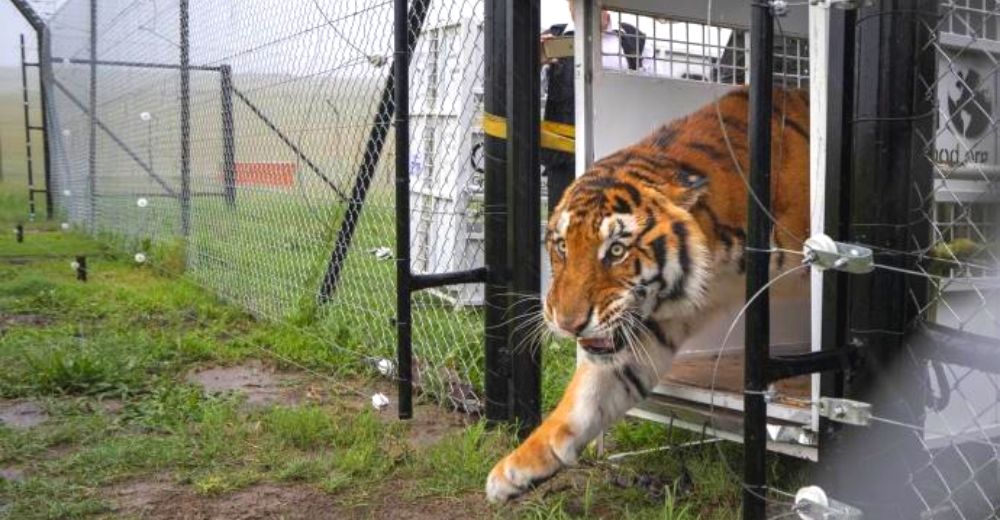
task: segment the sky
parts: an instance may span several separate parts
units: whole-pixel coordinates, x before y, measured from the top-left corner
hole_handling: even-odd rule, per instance
[[[29,38],[28,45],[34,46],[34,31],[22,17],[18,11],[14,8],[12,3],[6,0],[1,0],[0,5],[0,67],[18,66],[20,62],[19,51],[19,36],[22,32]]]
[[[19,66],[19,51],[18,36],[22,33],[26,34],[29,39],[29,47],[34,48],[33,31],[8,0],[0,0],[0,67]],[[564,0],[541,0],[541,15],[542,27],[547,27],[556,23],[565,23],[569,17],[567,5]]]

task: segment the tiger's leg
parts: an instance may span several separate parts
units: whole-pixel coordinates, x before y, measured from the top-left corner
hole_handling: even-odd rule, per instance
[[[565,466],[574,464],[580,451],[604,429],[624,416],[625,412],[646,396],[657,380],[659,373],[667,371],[672,355],[671,350],[660,347],[656,355],[635,357],[632,353],[621,353],[614,355],[614,359],[594,359],[581,351],[576,371],[561,400],[555,409],[523,443],[494,467],[487,480],[486,488],[487,498],[492,502],[502,502],[518,496],[551,477]]]

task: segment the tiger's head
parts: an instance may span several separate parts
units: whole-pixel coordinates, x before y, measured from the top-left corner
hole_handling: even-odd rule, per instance
[[[598,356],[617,353],[650,321],[695,312],[704,298],[709,259],[705,237],[690,210],[707,189],[707,179],[679,171],[657,176],[644,174],[628,162],[616,165],[614,160],[605,160],[571,184],[549,219],[545,236],[553,277],[544,305],[543,314],[548,326],[559,336],[574,338],[587,353]]]

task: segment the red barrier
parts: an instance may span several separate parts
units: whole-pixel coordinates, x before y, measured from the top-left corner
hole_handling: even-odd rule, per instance
[[[235,182],[237,186],[262,186],[286,188],[294,186],[296,167],[295,163],[278,162],[274,163],[266,162],[235,162]]]

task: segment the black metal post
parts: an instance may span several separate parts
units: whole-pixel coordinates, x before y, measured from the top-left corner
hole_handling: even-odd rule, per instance
[[[848,241],[876,246],[875,263],[916,271],[918,259],[910,255],[884,254],[880,251],[927,250],[931,235],[926,215],[933,200],[932,154],[935,137],[936,57],[931,28],[937,27],[938,0],[886,1],[861,10],[857,15],[850,179],[842,192]],[[845,384],[845,397],[871,403],[878,416],[911,425],[924,424],[927,379],[926,363],[908,349],[911,334],[927,299],[927,279],[878,268],[871,275],[848,277],[846,339],[864,354],[863,362]],[[831,492],[843,501],[860,505],[866,517],[893,520],[919,518],[924,509],[911,483],[915,471],[926,466],[929,455],[924,449],[922,436],[909,429],[879,423],[863,429],[844,428],[827,441],[827,456],[837,462]],[[858,467],[879,468],[874,472],[857,471]]]
[[[506,323],[508,284],[510,273],[507,261],[506,143],[503,139],[486,135],[484,145],[484,254],[488,279],[484,289],[485,363],[485,414],[487,421],[496,424],[509,421],[511,417],[510,402],[510,358],[507,346],[508,327]],[[487,114],[506,115],[506,52],[506,14],[507,0],[485,0],[485,11],[484,109]]]
[[[87,270],[87,262],[85,256],[76,256],[75,259],[76,267],[75,271],[76,275],[76,279],[79,281],[86,282],[88,273]]]
[[[52,165],[49,138],[50,129],[48,124],[49,102],[48,90],[51,86],[51,64],[50,60],[51,48],[51,37],[47,25],[38,30],[38,63],[40,94],[41,124],[43,136],[44,176],[45,186],[46,218],[52,220],[54,213],[54,201],[51,178]]]
[[[219,69],[220,73],[221,115],[223,142],[223,176],[224,196],[227,203],[231,207],[235,205],[236,190],[235,167],[235,148],[233,106],[232,100],[233,92],[231,66],[222,64]]]
[[[97,0],[90,0],[89,41],[90,70],[89,101],[88,109],[90,118],[88,170],[88,205],[87,220],[89,229],[94,232],[96,221],[96,186],[97,164],[97,63],[97,46],[98,36],[97,31],[98,11]]]
[[[749,298],[761,292],[749,306],[745,316],[744,431],[744,478],[742,518],[746,520],[764,520],[766,505],[766,430],[767,410],[764,394],[767,388],[767,361],[769,357],[770,327],[769,292],[760,290],[768,283],[770,256],[766,251],[770,247],[771,223],[768,216],[771,196],[770,190],[773,45],[773,21],[770,7],[765,2],[753,2],[751,10],[751,35],[750,92],[749,127],[750,165],[748,207],[746,267],[746,294]]]
[[[507,157],[507,192],[509,217],[507,221],[507,266],[518,265],[510,274],[510,293],[518,295],[536,295],[540,294],[541,236],[541,216],[539,150],[540,134],[539,121],[540,107],[538,63],[539,0],[508,0],[506,16],[507,61],[506,65],[508,138]],[[517,421],[520,434],[525,435],[541,422],[541,349],[537,337],[533,337],[525,328],[511,327],[508,346],[511,350],[511,392],[513,400],[513,418]],[[539,300],[532,298],[516,297],[510,299],[510,316],[525,316],[540,312]]]
[[[396,319],[397,341],[398,391],[399,395],[398,414],[400,419],[412,419],[412,349],[411,326],[411,296],[410,233],[409,217],[410,209],[409,160],[410,155],[409,114],[409,66],[410,52],[408,44],[408,0],[394,0],[394,58],[393,63],[395,119],[395,186],[396,222],[397,315]],[[424,0],[413,0],[418,4]]]
[[[190,232],[191,191],[190,180],[190,72],[189,12],[189,0],[179,0],[179,16],[180,78],[180,105],[181,185],[180,197],[181,213],[181,230],[184,237],[188,236]]]
[[[15,237],[17,243],[22,243],[24,240],[24,228],[22,224],[17,224],[15,227]]]
[[[318,300],[321,304],[329,301],[337,287],[343,265],[345,261],[358,223],[360,219],[369,188],[374,178],[375,172],[394,113],[394,71],[387,78],[367,141],[363,157],[358,169],[345,212],[319,291]],[[414,1],[408,16],[407,43],[411,51],[422,31],[431,0]],[[236,90],[237,97],[241,94]]]
[[[24,34],[20,34],[19,40],[20,46],[21,71],[22,89],[22,103],[24,128],[26,151],[26,169],[29,192],[29,216],[33,221],[36,211],[34,181],[33,152],[32,146],[30,116],[27,80],[27,67]]]

